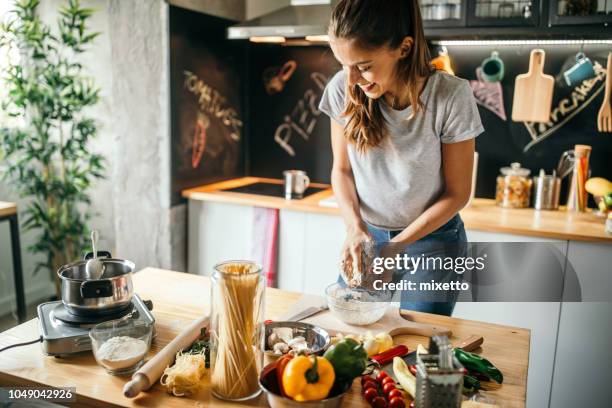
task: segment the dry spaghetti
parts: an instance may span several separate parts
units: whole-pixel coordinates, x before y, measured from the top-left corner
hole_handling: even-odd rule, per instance
[[[261,367],[263,338],[260,322],[262,314],[263,282],[259,266],[249,262],[228,262],[217,266],[213,279],[212,296],[213,319],[212,338],[214,345],[211,352],[212,373],[211,377],[212,389],[215,395],[221,398],[233,400],[246,399],[259,393],[258,376]]]

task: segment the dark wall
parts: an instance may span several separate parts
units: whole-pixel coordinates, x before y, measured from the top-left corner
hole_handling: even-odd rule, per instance
[[[553,98],[553,109],[557,108],[556,130],[547,135],[551,125],[535,125],[536,137],[545,137],[529,147],[529,143],[534,141],[525,124],[513,122],[511,118],[514,84],[514,80],[517,75],[528,71],[529,57],[532,46],[509,46],[501,47],[497,50],[505,63],[506,74],[502,84],[507,121],[503,121],[488,109],[479,105],[479,111],[486,131],[476,139],[476,149],[479,153],[477,196],[484,197],[494,197],[495,189],[495,179],[499,172],[500,167],[507,166],[513,161],[518,161],[535,175],[541,167],[549,173],[555,168],[562,152],[571,149],[576,144],[587,144],[592,146],[591,165],[592,175],[612,179],[612,167],[609,161],[612,156],[612,134],[600,133],[596,131],[596,117],[602,102],[605,77],[595,82],[593,88],[582,95],[573,88],[569,88],[564,82],[561,75],[574,61],[579,46],[541,46],[546,51],[544,73],[557,77]],[[460,77],[472,80],[476,79],[475,68],[490,55],[493,47],[447,47],[453,61],[456,73]],[[585,54],[605,68],[609,46],[589,45],[584,47]],[[560,201],[565,202],[564,190]],[[565,190],[566,180],[563,185]]]
[[[340,67],[328,47],[313,46],[307,47],[287,47],[276,45],[254,45],[249,48],[249,84],[248,88],[249,106],[248,118],[249,136],[249,173],[258,176],[281,178],[283,169],[301,169],[308,173],[312,181],[329,183],[332,160],[330,140],[330,125],[329,118],[317,109],[325,83]],[[290,70],[291,60],[297,64],[291,76],[284,83],[280,78],[279,70],[285,69]]]
[[[560,74],[573,63],[578,46],[546,46],[545,73],[558,77],[554,93],[553,108],[557,108],[563,99],[564,111],[557,114],[557,123],[552,126],[533,125],[534,133],[533,138],[525,124],[511,121],[514,80],[517,75],[528,71],[529,57],[532,45],[500,47],[498,51],[505,64],[506,74],[501,84],[507,120],[503,120],[486,108],[478,105],[485,132],[477,138],[476,149],[479,153],[477,196],[493,198],[495,191],[495,180],[501,168],[517,160],[535,174],[543,167],[549,174],[556,165],[561,154],[576,144],[588,144],[593,146],[591,165],[592,175],[612,178],[612,168],[608,161],[612,154],[612,136],[596,131],[596,116],[602,101],[604,79],[600,78],[581,101],[576,102],[576,109],[572,108],[578,93],[565,85]],[[250,160],[249,173],[258,176],[279,177],[283,169],[298,168],[308,171],[316,181],[328,182],[331,165],[331,149],[329,141],[329,119],[323,114],[317,118],[310,140],[304,140],[297,131],[292,130],[290,142],[295,148],[296,156],[291,156],[274,141],[275,131],[284,121],[287,114],[294,122],[302,111],[291,114],[307,89],[314,89],[320,97],[320,92],[309,78],[309,73],[316,72],[333,75],[340,67],[327,47],[289,47],[253,45],[249,51],[251,60],[249,66],[249,94]],[[476,80],[475,70],[494,50],[490,47],[463,47],[448,47],[457,76],[471,80]],[[281,93],[267,95],[261,80],[264,69],[269,66],[279,66],[291,59],[297,62],[298,68]],[[604,46],[587,45],[584,50],[588,57],[605,67],[608,49]],[[436,56],[438,47],[432,47],[432,51]],[[552,132],[547,132],[549,127],[558,128]]]
[[[244,172],[244,146],[245,142],[243,96],[245,92],[242,79],[246,77],[245,64],[246,51],[245,44],[225,39],[225,28],[234,22],[170,6],[171,121],[172,131],[171,145],[172,189],[172,204],[180,202],[180,192],[184,189],[224,179],[242,176]]]
[[[171,56],[172,140],[172,203],[180,202],[180,190],[219,180],[248,175],[280,178],[284,169],[301,169],[307,171],[313,181],[329,183],[332,160],[329,132],[330,126],[329,118],[317,110],[324,83],[340,68],[328,47],[318,46],[305,47],[255,44],[225,39],[225,28],[234,22],[170,7]],[[568,88],[561,79],[561,73],[572,64],[579,46],[546,46],[545,73],[558,77],[554,93],[555,121],[545,125],[533,124],[530,132],[525,124],[511,121],[514,79],[518,74],[527,72],[530,52],[534,46],[499,46],[500,57],[505,61],[506,75],[501,84],[507,120],[503,120],[480,104],[478,108],[486,131],[476,139],[476,148],[479,154],[477,197],[493,197],[499,168],[518,160],[535,174],[542,168],[551,173],[563,151],[570,149],[576,144],[590,144],[593,148],[591,163],[592,175],[612,179],[612,167],[609,163],[612,152],[612,135],[596,132],[596,117],[603,98],[603,75],[588,89]],[[449,50],[457,76],[471,80],[476,80],[475,70],[494,49],[489,47],[450,46]],[[587,45],[583,48],[588,57],[604,68],[609,45]],[[291,72],[291,61],[295,61],[295,70],[281,81],[283,67]],[[437,47],[432,47],[432,53],[437,55]]]

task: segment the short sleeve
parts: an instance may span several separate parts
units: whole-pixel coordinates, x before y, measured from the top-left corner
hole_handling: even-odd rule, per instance
[[[318,109],[342,125],[346,124],[347,118],[341,116],[345,108],[345,97],[346,75],[343,70],[338,72],[330,79],[325,88],[319,104]]]
[[[484,130],[473,93],[468,81],[462,80],[456,91],[452,95],[447,104],[445,114],[444,123],[442,127],[441,138],[442,143],[455,143],[474,138],[481,134]]]

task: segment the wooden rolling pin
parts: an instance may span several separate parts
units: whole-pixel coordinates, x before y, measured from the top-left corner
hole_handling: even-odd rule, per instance
[[[202,328],[208,326],[209,322],[209,316],[205,316],[196,320],[187,328],[176,337],[137,371],[133,375],[130,381],[126,383],[123,389],[124,396],[128,398],[134,398],[142,391],[149,389],[152,385],[156,383],[163,373],[166,368],[173,363],[177,352],[188,347],[196,341],[200,335]]]

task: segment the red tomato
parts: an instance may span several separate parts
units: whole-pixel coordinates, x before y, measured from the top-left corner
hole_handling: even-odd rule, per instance
[[[374,378],[368,375],[363,375],[361,378],[361,382],[362,384],[367,381],[374,381]]]
[[[377,381],[382,382],[383,379],[389,376],[388,375],[385,371],[382,370],[377,374],[376,379]]]
[[[390,391],[387,397],[390,399],[397,397],[403,398],[403,394],[401,390],[397,389]]]
[[[371,406],[375,408],[386,408],[387,406],[387,401],[382,397],[378,396],[371,401]]]
[[[396,398],[391,398],[389,404],[389,408],[405,408],[405,404],[404,400],[400,397],[394,397]]]
[[[409,408],[415,408],[415,402],[414,400],[412,401],[411,402],[409,406]]]
[[[368,388],[364,391],[363,395],[366,400],[370,403],[374,400],[374,398],[378,397],[378,394],[376,389],[374,388]]]
[[[362,385],[363,390],[369,389],[370,388],[377,389],[378,386],[377,385],[374,381],[367,381]]]
[[[395,382],[393,378],[389,377],[385,377],[385,379],[384,377],[381,383],[383,386],[388,383],[392,383],[395,384]]]
[[[391,391],[396,389],[395,384],[388,383],[383,386],[383,391],[385,395],[388,395]]]

